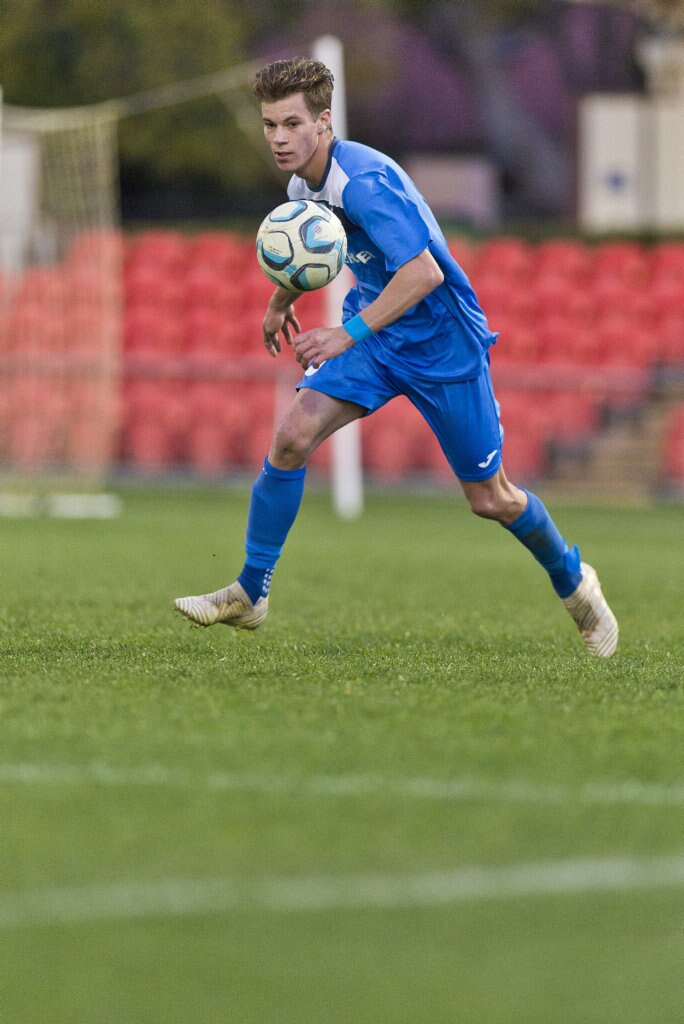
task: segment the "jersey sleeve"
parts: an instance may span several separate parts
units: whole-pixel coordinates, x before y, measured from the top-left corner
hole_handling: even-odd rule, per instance
[[[344,189],[343,200],[345,211],[354,223],[360,226],[384,256],[387,270],[392,273],[425,250],[431,241],[430,232],[416,204],[404,190],[399,179],[394,183],[386,172],[370,172],[352,177]]]

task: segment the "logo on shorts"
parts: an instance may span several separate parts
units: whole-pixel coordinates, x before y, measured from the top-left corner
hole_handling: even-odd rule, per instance
[[[304,374],[307,377],[311,376],[317,372],[324,365],[327,360],[323,360],[317,368],[313,364],[309,365]]]
[[[497,453],[499,449],[496,449],[489,453],[489,454],[483,462],[478,463],[479,467],[484,469],[488,467]]]

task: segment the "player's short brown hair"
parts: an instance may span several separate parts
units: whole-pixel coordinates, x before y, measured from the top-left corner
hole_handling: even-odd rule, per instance
[[[271,62],[257,72],[253,89],[255,97],[261,102],[274,102],[299,92],[303,94],[307,107],[314,117],[318,117],[321,112],[331,108],[334,79],[329,69],[320,61],[305,56]]]

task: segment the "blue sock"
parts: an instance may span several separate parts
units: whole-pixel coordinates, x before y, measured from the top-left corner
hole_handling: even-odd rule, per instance
[[[246,534],[246,561],[238,580],[252,601],[268,596],[272,575],[288,533],[298,513],[303,493],[306,469],[284,470],[273,467],[266,457],[261,473],[253,485]]]
[[[561,598],[568,597],[577,588],[582,578],[579,549],[575,546],[570,550],[565,540],[559,532],[544,505],[538,497],[530,492],[526,491],[529,503],[521,516],[507,527],[533,555],[549,574],[554,589]]]

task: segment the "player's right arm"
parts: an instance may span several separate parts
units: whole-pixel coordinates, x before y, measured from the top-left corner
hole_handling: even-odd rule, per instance
[[[282,334],[288,344],[292,345],[295,333],[299,333],[301,329],[294,310],[294,303],[301,293],[294,293],[278,286],[269,301],[262,325],[263,339],[266,350],[274,358],[281,350],[280,334]]]

